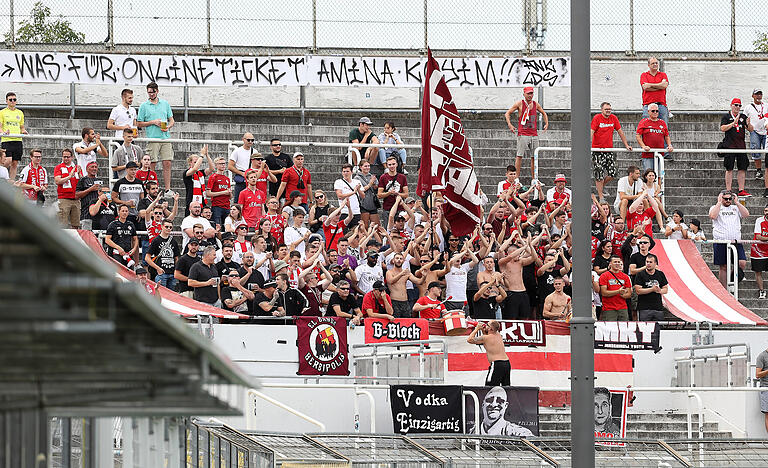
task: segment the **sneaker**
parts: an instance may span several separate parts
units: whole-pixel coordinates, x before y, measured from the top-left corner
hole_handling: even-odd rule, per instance
[[[766,299],[766,291],[764,290],[759,290],[759,299]]]
[[[763,173],[762,169],[756,169],[755,178],[757,180],[759,180],[763,178]]]
[[[173,190],[169,189],[165,192],[164,196],[170,198],[172,198],[175,194],[175,192]]]
[[[738,192],[738,196],[744,198],[752,197],[752,195],[748,192],[746,190],[742,190]]]

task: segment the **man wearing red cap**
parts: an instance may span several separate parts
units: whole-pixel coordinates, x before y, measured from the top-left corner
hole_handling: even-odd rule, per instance
[[[671,153],[673,149],[668,129],[666,124],[663,120],[659,118],[659,105],[652,103],[647,108],[649,114],[649,118],[643,118],[639,123],[636,132],[636,138],[639,145],[643,150],[641,157],[643,171],[649,169],[654,169],[654,149],[659,150],[664,149],[664,143],[667,142],[667,151]]]
[[[534,152],[538,145],[537,118],[537,112],[541,112],[544,122],[543,131],[548,130],[548,116],[540,104],[533,100],[534,87],[524,87],[523,93],[524,99],[518,101],[510,108],[506,111],[505,116],[509,129],[514,133],[517,133],[517,149],[515,166],[518,177],[521,173],[521,163],[523,156],[527,153],[531,159],[531,178],[535,179],[534,168]],[[518,112],[518,126],[516,129],[511,120],[511,114],[516,111]]]
[[[558,206],[564,203],[570,204],[572,194],[570,189],[566,188],[566,179],[563,173],[556,174],[554,181],[555,185],[548,190],[546,196],[546,207],[548,213],[553,211]]]
[[[740,98],[734,98],[731,102],[730,111],[722,117],[720,129],[724,134],[723,141],[719,147],[727,149],[746,149],[745,138],[747,131],[752,132],[754,128],[750,120],[745,114],[741,113],[742,104]],[[726,190],[731,191],[732,183],[732,174],[735,162],[737,170],[737,181],[739,189],[738,197],[750,197],[751,195],[745,189],[745,185],[746,171],[749,165],[748,155],[745,153],[722,153],[725,170],[725,184]]]

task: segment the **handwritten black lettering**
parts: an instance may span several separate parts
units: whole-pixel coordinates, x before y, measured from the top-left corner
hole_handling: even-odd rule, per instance
[[[276,85],[279,84],[280,80],[286,75],[286,72],[282,72],[282,69],[277,66],[282,63],[286,61],[284,59],[280,59],[274,58],[276,59],[270,59],[270,65],[269,72],[272,79],[272,83]]]
[[[269,75],[262,70],[269,64],[269,60],[262,60],[256,59],[255,61],[256,81],[259,82],[261,77],[270,84],[273,84]]]
[[[170,71],[168,72],[173,74],[173,76],[170,80],[171,83],[183,81],[179,78],[178,73],[181,68],[179,65],[178,61],[174,56],[171,66],[169,66],[168,70]],[[182,64],[186,61],[182,60]]]
[[[411,78],[417,82],[420,86],[422,84],[423,68],[426,64],[425,62],[423,63],[420,61],[412,61],[412,65],[409,65],[409,60],[405,58],[406,83],[408,83]],[[418,70],[418,74],[414,74],[414,70]]]
[[[351,75],[351,79],[348,79],[348,83],[346,83],[350,85],[361,84],[364,82],[362,80],[358,79],[357,74],[360,70],[357,60],[353,57],[352,63],[350,67],[347,72],[347,76],[350,77]]]
[[[141,82],[156,81],[155,76],[152,70],[150,64],[146,64],[143,60],[139,59],[138,61],[139,71],[139,78]],[[145,77],[146,74],[146,79]]]
[[[349,84],[346,73],[346,61],[343,57],[339,63],[338,72],[333,61],[331,61],[330,66],[330,83],[342,83]],[[342,73],[344,76],[344,80],[342,80]]]
[[[99,56],[99,66],[101,71],[101,75],[102,81],[110,81],[115,84],[117,81],[116,73],[112,71],[113,65],[111,58],[105,55]]]
[[[483,86],[497,86],[497,81],[495,72],[492,61],[488,60],[486,64],[485,73],[481,66],[480,60],[475,62],[475,71],[477,78],[478,85],[482,83]]]
[[[132,80],[136,75],[139,71],[139,66],[136,60],[131,57],[127,57],[123,62],[121,68],[122,76],[128,80]],[[133,68],[129,68],[129,64]]]
[[[191,63],[186,60],[182,60],[182,67],[184,75],[184,83],[190,83],[190,80],[194,80],[194,84],[200,84],[200,81],[197,69],[193,60]]]
[[[82,67],[80,65],[76,65],[75,62],[81,60],[85,57],[81,55],[68,55],[67,58],[70,64],[67,70],[75,73],[77,79],[80,79],[79,69]],[[23,77],[23,72],[22,75]]]
[[[214,71],[208,71],[208,65],[212,64],[215,60],[208,58],[199,58],[197,69],[200,74],[202,84],[205,84],[208,79],[213,75]]]
[[[288,64],[290,69],[291,67],[294,71],[294,77],[296,82],[299,82],[299,74],[300,66],[306,64],[305,58],[301,58],[297,59],[292,58],[288,58]]]

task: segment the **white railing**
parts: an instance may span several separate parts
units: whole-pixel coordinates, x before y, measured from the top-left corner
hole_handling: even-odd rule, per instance
[[[717,362],[721,359],[726,359],[727,373],[726,384],[729,388],[734,386],[732,371],[734,358],[743,358],[746,378],[740,385],[750,385],[752,382],[749,372],[749,364],[751,361],[751,346],[747,343],[733,343],[729,344],[721,344],[695,345],[675,348],[674,352],[687,352],[689,355],[675,357],[676,365],[677,370],[679,365],[688,365],[690,372],[689,379],[685,386],[695,386],[695,371],[696,362],[700,361],[706,363],[713,360]],[[704,355],[695,353],[701,350],[720,350],[725,349],[726,353],[706,354]],[[734,352],[734,348],[745,348],[740,352]],[[679,375],[678,373],[678,384],[680,384]]]
[[[371,361],[373,379],[379,378],[379,368],[382,359],[389,360],[396,358],[403,358],[407,362],[415,353],[418,357],[419,376],[395,376],[400,380],[414,380],[424,383],[431,382],[442,382],[448,371],[448,355],[444,340],[436,339],[423,340],[377,343],[352,344],[351,360],[357,374],[360,361]],[[440,362],[433,365],[430,369],[430,374],[440,374],[440,377],[426,377],[426,355],[440,356]],[[397,348],[390,351],[381,350],[381,348]],[[367,351],[371,351],[357,353],[354,351]],[[406,370],[411,366],[405,365]],[[386,376],[391,378],[394,376]]]

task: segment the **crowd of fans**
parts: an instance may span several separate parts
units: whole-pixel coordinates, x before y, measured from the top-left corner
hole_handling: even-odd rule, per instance
[[[242,144],[227,157],[213,157],[206,146],[188,157],[184,176],[185,200],[171,189],[172,144],[166,141],[174,124],[172,110],[153,82],[147,86],[148,100],[135,111],[132,90],[123,90],[121,103],[111,111],[106,127],[124,141],[108,165],[117,180],[111,187],[96,175],[106,165],[108,152],[93,128],[82,129],[82,141],[61,151],[61,163],[54,168],[59,220],[62,226],[102,231],[105,253],[120,263],[137,271],[145,285],[154,282],[198,301],[253,316],[337,315],[357,324],[363,316],[386,318],[420,317],[438,319],[450,311],[461,311],[476,319],[532,319],[569,320],[571,309],[571,194],[564,174],[556,174],[545,190],[546,177],[533,178],[533,152],[538,145],[538,114],[548,128],[547,112],[533,98],[533,88],[525,88],[523,96],[505,115],[510,130],[518,135],[517,156],[483,210],[483,220],[469,236],[455,236],[444,216],[439,192],[422,199],[411,195],[404,148],[359,146],[360,161],[342,166],[333,187],[313,187],[311,170],[302,152],[284,153],[280,138],[272,138],[267,156],[257,151],[252,133],[242,135]],[[634,138],[642,151],[638,165],[630,165],[619,179],[613,204],[606,201],[605,186],[618,175],[616,154],[611,151],[615,131],[626,149],[633,150],[608,102],[603,103],[591,126],[593,148],[606,148],[591,155],[596,189],[592,206],[593,311],[602,320],[663,320],[667,280],[652,252],[654,232],[667,238],[705,240],[700,221],[665,207],[653,160],[654,151],[666,153],[668,161],[674,151],[667,125],[666,89],[669,81],[654,57],[642,77],[643,115]],[[726,189],[709,212],[715,239],[735,240],[740,238],[740,221],[749,214],[736,198],[748,196],[744,188],[745,155],[725,155]],[[30,150],[31,163],[18,171],[23,152],[21,137],[2,137],[0,177],[11,178],[29,201],[42,205],[49,180],[39,148]],[[766,142],[760,89],[752,94],[760,117],[740,115],[740,100],[733,100],[731,113],[722,118],[723,148],[743,147],[746,131],[753,132],[753,148]],[[365,116],[349,133],[349,144],[403,144],[393,122],[386,122],[379,136],[372,131],[373,122]],[[0,120],[4,134],[27,134],[15,94],[9,93]],[[765,297],[761,274],[768,261],[768,250],[759,244],[751,251],[761,297]],[[755,239],[768,241],[768,210],[755,224]],[[521,161],[527,154],[531,159],[530,184],[521,184]],[[739,193],[730,192],[730,176],[735,163],[738,169]],[[180,238],[172,234],[181,202],[184,207]],[[145,149],[133,143],[141,128],[151,140]],[[715,252],[715,263],[725,264],[725,246]],[[161,161],[163,181],[154,170]]]

